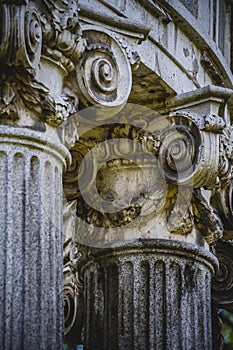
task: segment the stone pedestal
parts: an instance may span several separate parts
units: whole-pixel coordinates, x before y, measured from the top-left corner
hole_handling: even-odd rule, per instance
[[[69,154],[67,150],[56,140],[41,133],[29,129],[0,126],[0,133],[0,257],[1,261],[0,278],[0,348],[5,350],[54,349],[62,349],[63,311],[62,243],[62,169]]]
[[[80,272],[83,273],[85,284],[86,315],[85,324],[85,349],[137,350],[168,349],[203,350],[212,348],[211,309],[210,296],[211,276],[217,264],[214,256],[203,249],[176,241],[162,240],[145,240],[141,239],[133,242],[109,249],[94,249],[84,264],[80,259]]]

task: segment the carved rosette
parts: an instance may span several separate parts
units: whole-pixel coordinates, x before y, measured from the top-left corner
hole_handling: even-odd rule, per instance
[[[83,54],[82,58],[76,68],[77,78],[80,91],[80,98],[85,106],[92,105],[100,105],[106,107],[114,107],[119,110],[126,103],[131,90],[132,80],[132,76],[130,62],[124,50],[113,34],[113,33],[101,28],[93,26],[83,26],[82,37],[86,40],[87,44]]]

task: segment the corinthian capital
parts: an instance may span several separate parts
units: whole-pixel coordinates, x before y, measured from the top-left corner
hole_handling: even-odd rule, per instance
[[[39,120],[55,126],[63,121],[76,111],[77,97],[66,84],[65,80],[74,69],[79,55],[82,51],[82,41],[79,34],[78,11],[78,1],[60,1],[55,2],[48,0],[34,2],[30,1],[2,1],[0,4],[1,21],[0,44],[0,74],[2,83],[0,89],[0,106],[1,122],[5,124],[16,123],[23,125],[32,126]]]
[[[80,99],[83,106],[98,105],[111,108],[112,113],[118,112],[126,103],[130,93],[132,84],[132,73],[131,68],[137,68],[139,57],[126,38],[100,27],[89,25],[82,25],[81,29],[78,17],[78,0],[66,1],[62,0],[54,2],[50,0],[30,1],[1,1],[0,3],[1,22],[0,43],[0,74],[2,83],[0,89],[0,111],[2,123],[17,123],[29,126],[39,122],[45,122],[52,126],[57,126],[66,120],[77,111],[77,107]],[[30,115],[25,122],[25,115]]]

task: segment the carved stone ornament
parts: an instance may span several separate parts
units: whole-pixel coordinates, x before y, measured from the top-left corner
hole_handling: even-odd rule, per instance
[[[219,261],[219,268],[217,273],[213,281],[212,288],[212,299],[216,306],[227,309],[233,313],[233,243],[231,242],[220,241],[216,246],[216,255]]]
[[[6,63],[10,66],[18,66],[22,65],[29,68],[35,68],[38,64],[40,59],[42,47],[42,25],[40,17],[36,8],[31,6],[27,6],[28,1],[15,1],[11,2],[5,1],[1,1],[0,6],[1,27],[0,40],[0,61]]]
[[[109,228],[132,227],[141,227],[154,218],[160,216],[164,218],[167,231],[175,235],[186,235],[191,234],[195,226],[209,245],[215,245],[218,240],[223,237],[224,228],[221,218],[211,203],[205,199],[200,190],[202,187],[211,190],[217,186],[224,151],[219,146],[226,129],[224,119],[218,115],[207,115],[202,116],[193,112],[181,111],[162,117],[147,111],[144,120],[153,120],[152,124],[145,127],[141,121],[133,125],[129,123],[135,120],[135,110],[128,105],[108,124],[102,125],[100,120],[98,127],[88,128],[86,133],[82,134],[71,150],[73,160],[72,165],[64,177],[65,192],[68,200],[77,200],[77,215],[91,230],[93,236],[95,228],[99,228],[99,236],[102,240]],[[114,122],[116,117],[125,123]],[[82,130],[81,116],[80,126]]]
[[[122,43],[123,38],[121,40],[108,30],[93,26],[84,26],[82,30],[82,36],[87,42],[82,58],[76,68],[77,78],[80,91],[80,98],[84,105],[87,106],[91,104],[95,104],[107,107],[114,107],[118,109],[122,107],[127,101],[131,90],[132,80],[132,75],[130,62],[134,65],[135,61],[129,48],[127,51],[127,44]]]
[[[184,235],[190,234],[192,232],[194,225],[194,216],[193,209],[191,203],[192,193],[193,189],[188,187],[179,188],[171,184],[167,187],[167,194],[165,208],[166,211],[167,225],[168,230],[173,234]]]
[[[200,189],[195,189],[193,193],[192,204],[194,216],[195,223],[198,228],[206,240],[209,245],[215,245],[217,241],[223,237],[223,225],[221,220],[218,214],[214,209],[207,201],[203,196]]]
[[[227,240],[233,239],[233,182],[232,173],[233,175],[233,131],[232,127],[227,127],[224,131],[220,139],[220,157],[219,170],[218,183],[216,187],[214,192],[212,193],[211,202],[218,212],[223,222],[224,226],[224,239]]]
[[[219,141],[220,135],[225,124],[221,117],[212,115],[204,116],[200,116],[195,113],[183,111],[179,111],[170,115],[169,119],[170,123],[169,127],[164,130],[161,135],[161,145],[158,157],[161,167],[167,179],[172,182],[182,185],[190,185],[196,188],[204,186],[210,189],[215,187],[219,163]]]
[[[49,0],[42,0],[34,4],[27,1],[13,1],[0,1],[1,28],[0,37],[0,74],[2,83],[0,89],[0,109],[2,122],[6,123],[18,121],[24,113],[25,107],[31,111],[31,117],[38,118],[53,126],[57,126],[71,115],[76,112],[78,99],[75,93],[71,92],[66,83],[61,84],[61,77],[72,71],[82,52],[83,42],[80,38],[78,19],[78,2],[74,0],[68,2],[64,0],[54,2]],[[54,74],[54,78],[57,82],[57,89],[52,85],[43,70],[46,64],[50,64],[50,74]]]
[[[88,25],[82,25],[82,35],[78,19],[78,0],[67,1],[63,0],[58,1],[42,0],[34,5],[27,1],[0,1],[0,14],[3,25],[0,35],[0,72],[2,84],[0,88],[1,116],[7,120],[18,121],[25,108],[30,110],[35,117],[53,126],[57,126],[65,121],[76,112],[79,98],[84,106],[93,105],[112,107],[112,111],[118,112],[126,103],[131,90],[132,80],[132,70],[138,66],[139,56],[131,48],[126,39],[107,30],[96,26]],[[54,79],[58,79],[56,87],[49,81],[46,71],[46,65],[50,66],[50,74],[54,75]]]
[[[64,249],[64,270],[63,268],[64,276],[64,333],[67,338],[66,340],[70,342],[81,342],[83,322],[83,312],[84,308],[83,301],[83,292],[84,288],[83,281],[78,272],[76,266],[78,260],[82,254],[80,252],[74,245],[71,239],[69,239],[65,242]]]

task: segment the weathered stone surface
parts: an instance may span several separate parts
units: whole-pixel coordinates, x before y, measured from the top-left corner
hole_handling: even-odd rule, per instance
[[[78,265],[85,280],[85,349],[166,349],[212,349],[210,290],[211,275],[216,267],[216,257],[202,249],[198,249],[191,245],[163,240],[138,240],[138,241],[113,247],[109,249],[92,250],[88,259],[83,263],[81,258]]]
[[[63,348],[63,297],[62,252],[63,241],[62,230],[62,173],[70,159],[68,150],[62,143],[55,128],[75,112],[78,100],[63,81],[72,69],[72,61],[77,55],[76,44],[78,44],[78,52],[82,51],[82,43],[78,43],[78,9],[76,1],[67,2],[61,1],[58,6],[52,1],[20,1],[0,1],[1,28],[0,33],[0,179],[1,202],[0,217],[1,226],[0,241],[1,270],[0,295],[1,312],[0,331],[0,348],[5,350],[20,349],[50,350]]]
[[[1,193],[0,200],[0,218],[1,222],[0,235],[1,278],[0,297],[0,349],[62,349],[63,310],[62,249],[62,215],[61,211],[62,171],[68,153],[65,147],[45,136],[29,129],[0,126],[0,189]]]
[[[73,163],[64,177],[64,187],[67,200],[76,205],[68,215],[73,229],[66,233],[67,241],[65,261],[77,289],[76,294],[84,293],[84,343],[87,349],[101,348],[108,349],[159,349],[163,348],[188,349],[212,349],[211,306],[210,250],[214,252],[222,238],[228,240],[232,238],[231,219],[232,146],[231,114],[232,76],[229,66],[229,25],[230,5],[226,4],[220,9],[212,3],[183,1],[128,1],[80,0],[80,25],[87,40],[98,43],[99,49],[95,51],[96,57],[101,55],[106,32],[114,53],[116,37],[127,54],[129,61],[136,57],[133,53],[138,52],[141,62],[138,69],[132,73],[132,86],[127,105],[119,111],[92,107],[90,105],[107,106],[110,93],[101,93],[102,99],[90,98],[92,94],[100,93],[100,86],[91,67],[94,60],[88,63],[90,51],[82,58],[80,67],[83,71],[79,78],[82,104],[90,108],[80,110],[77,118],[79,138],[74,141],[71,148]],[[75,308],[76,320],[82,317],[82,306]],[[122,72],[112,68],[114,83]],[[220,346],[221,338],[218,334],[213,340]],[[146,239],[147,243],[139,245],[134,241]],[[91,36],[91,30],[97,31],[95,39]],[[82,284],[77,287],[81,277],[85,277]],[[74,246],[76,250],[74,257],[71,253]],[[227,23],[222,29],[223,17]],[[218,333],[217,321],[212,315]],[[131,84],[131,79],[126,79],[126,83]],[[210,20],[206,22],[206,11]],[[127,76],[129,71],[124,68]]]
[[[233,312],[233,246],[232,241],[227,242],[223,241],[224,242],[219,241],[216,247],[216,255],[219,261],[219,267],[218,272],[215,277],[213,281],[212,289],[213,300],[216,306],[221,307]]]
[[[62,169],[69,157],[62,143],[72,152],[72,163],[63,180],[66,199],[63,203],[64,254],[65,332],[71,342],[82,342],[84,328],[86,349],[162,348],[211,349],[210,277],[214,262],[210,249],[219,256],[220,268],[213,285],[213,306],[225,304],[231,310],[232,298],[231,260],[228,251],[232,235],[232,185],[233,163],[232,138],[232,86],[233,78],[230,68],[230,31],[231,3],[215,1],[135,0],[80,0],[80,9],[77,1],[27,0],[1,0],[0,5],[1,28],[0,33],[0,160],[2,203],[0,214],[2,232],[0,254],[3,265],[0,298],[3,315],[0,331],[0,347],[7,349],[62,349],[61,222],[62,194],[61,183]],[[226,261],[229,262],[229,279],[224,276]]]

